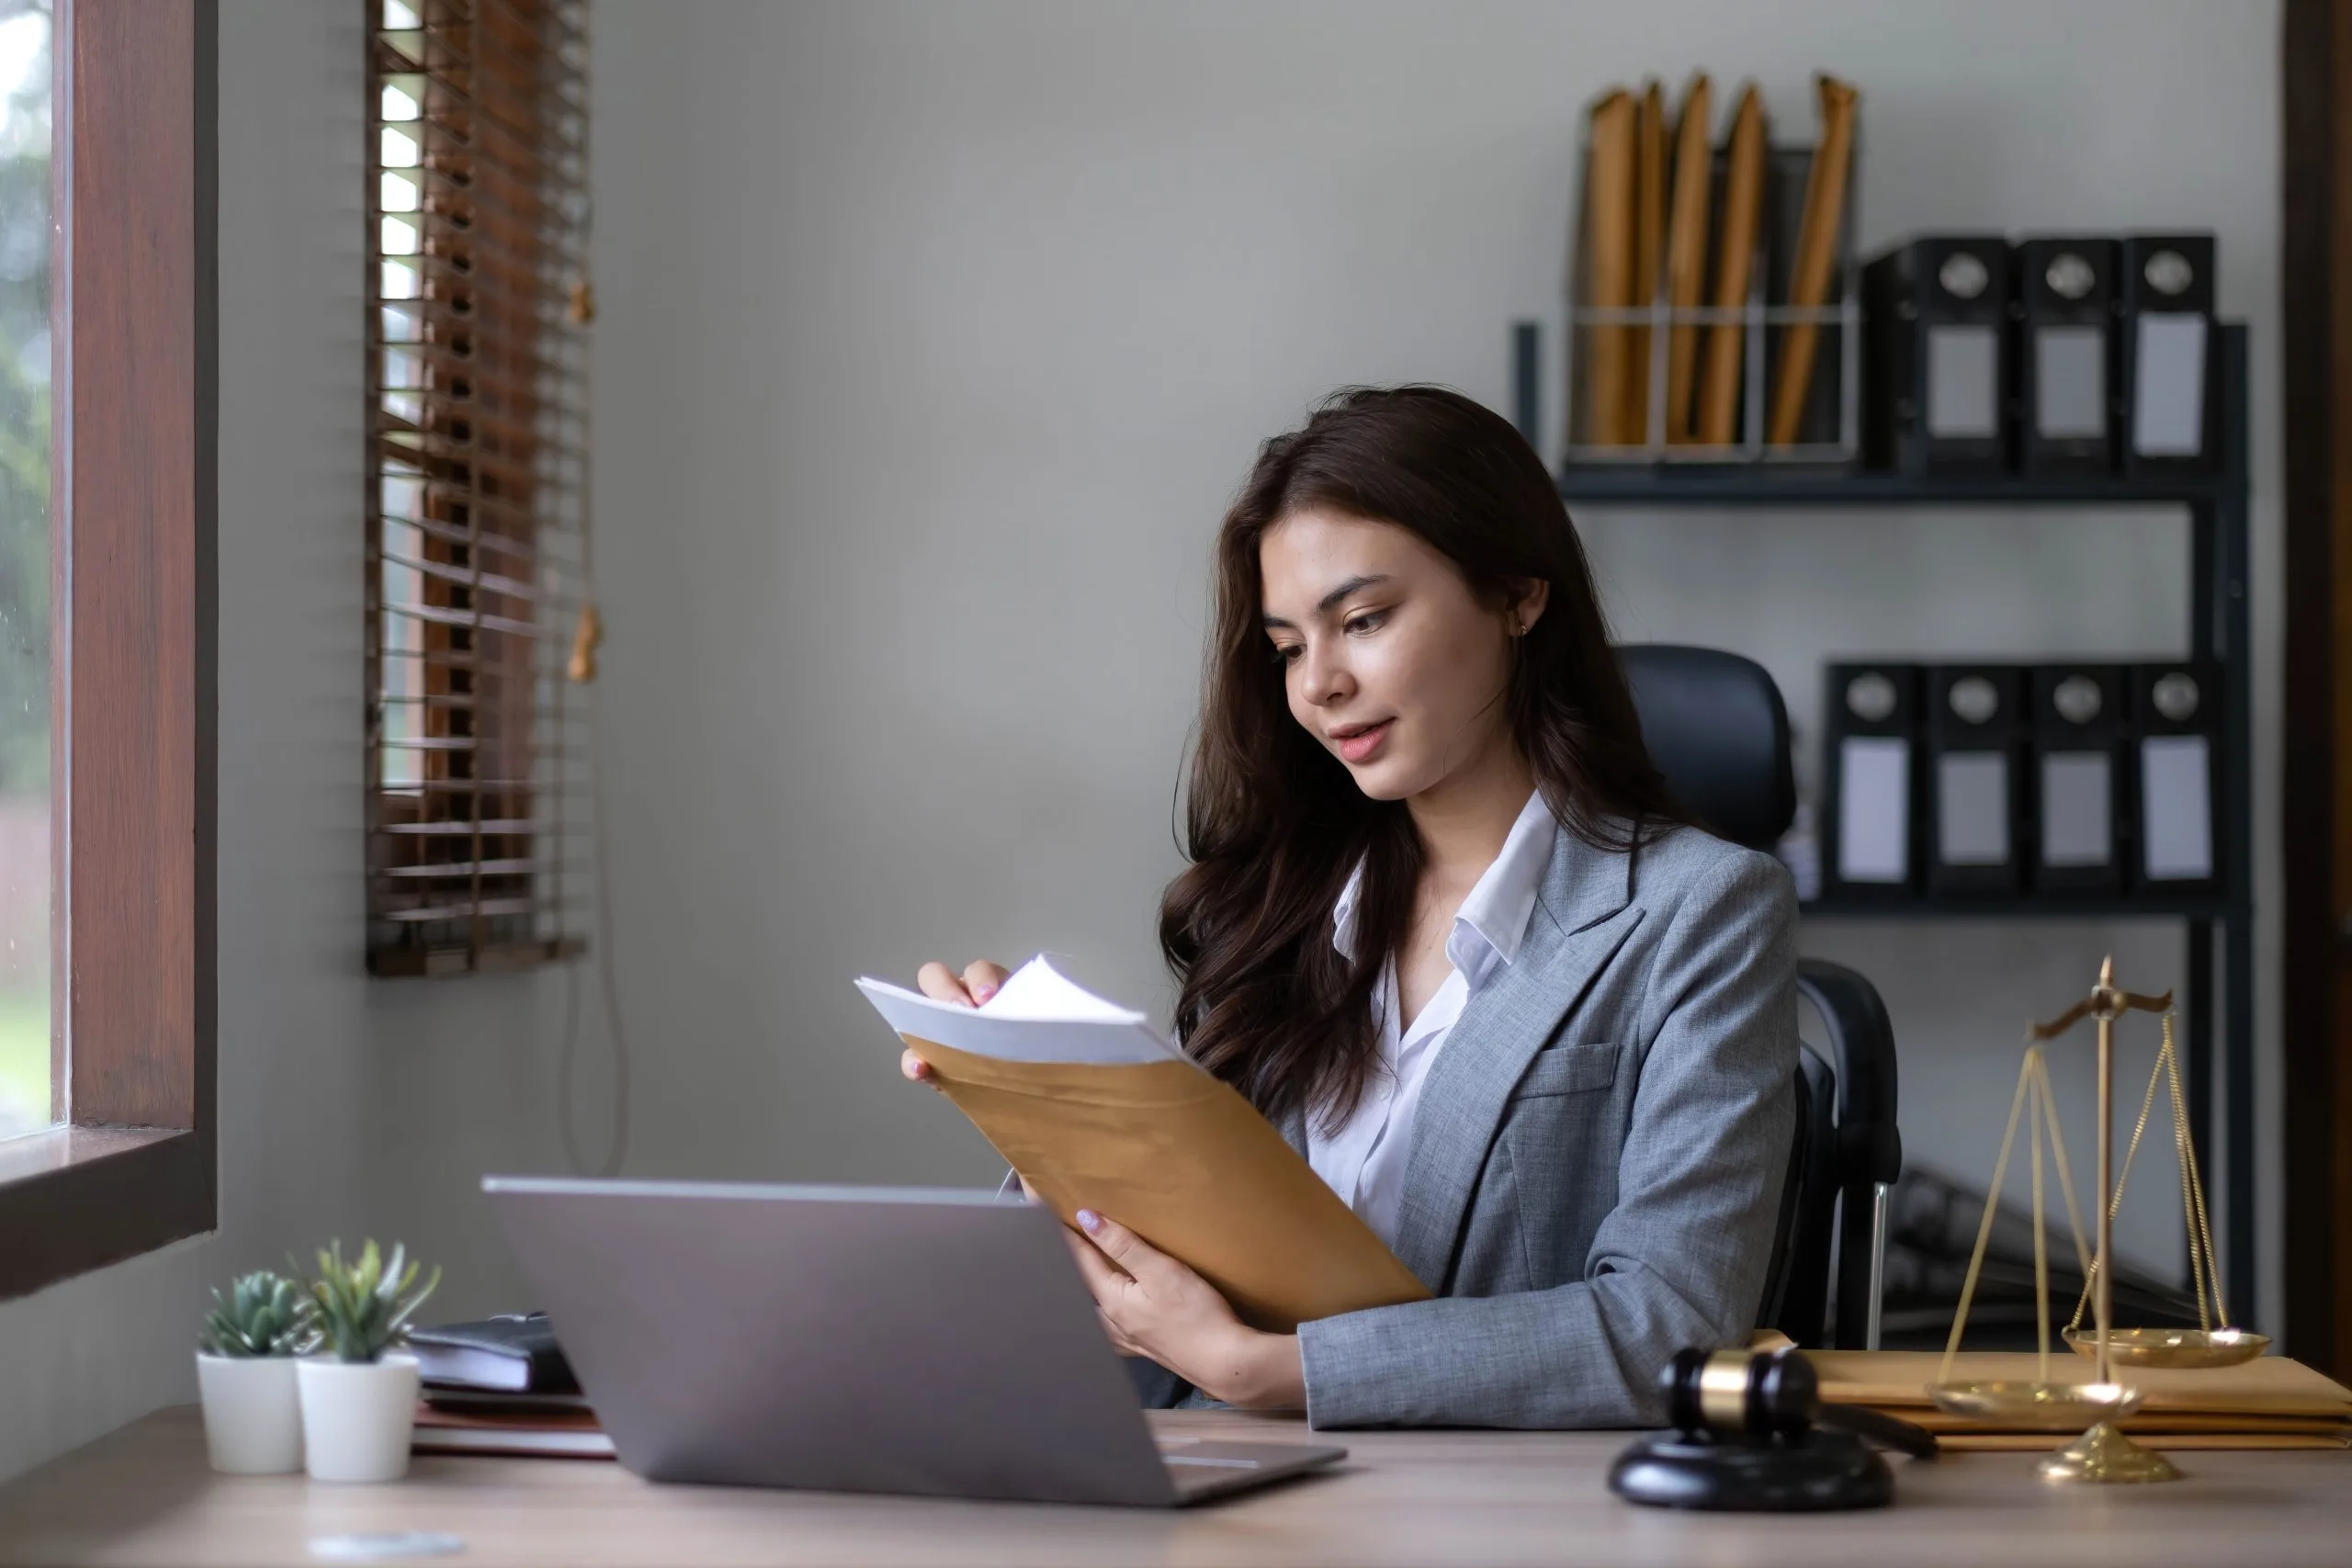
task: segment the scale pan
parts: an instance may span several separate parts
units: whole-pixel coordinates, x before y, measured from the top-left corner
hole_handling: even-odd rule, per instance
[[[2025,1381],[1990,1382],[1929,1384],[1927,1391],[1935,1406],[1951,1415],[2018,1427],[2077,1432],[2098,1422],[2118,1420],[2138,1407],[2141,1391],[2119,1384],[2067,1383]]]
[[[2115,1365],[2177,1369],[2205,1369],[2238,1365],[2260,1357],[2271,1344],[2267,1336],[2231,1327],[2208,1331],[2177,1329],[2133,1328],[2109,1330],[2109,1339],[2110,1361]],[[2097,1332],[2088,1330],[2067,1330],[2064,1337],[2084,1357],[2097,1357]]]

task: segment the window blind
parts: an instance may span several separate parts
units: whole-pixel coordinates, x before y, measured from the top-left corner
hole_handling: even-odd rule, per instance
[[[368,0],[372,238],[368,310],[367,573],[368,962],[377,975],[438,975],[524,967],[581,953],[588,886],[586,709],[578,683],[594,675],[594,613],[585,607],[587,327],[594,311],[587,276],[587,0]]]

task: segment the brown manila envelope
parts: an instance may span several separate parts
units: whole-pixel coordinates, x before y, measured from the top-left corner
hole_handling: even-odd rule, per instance
[[[938,1002],[878,980],[860,979],[858,987],[932,1072],[935,1083],[1067,1224],[1083,1206],[1113,1219],[1204,1276],[1252,1326],[1276,1331],[1349,1311],[1427,1298],[1426,1288],[1238,1092],[1199,1067],[1136,1013],[1081,990],[1040,957],[1023,966],[979,1009]]]

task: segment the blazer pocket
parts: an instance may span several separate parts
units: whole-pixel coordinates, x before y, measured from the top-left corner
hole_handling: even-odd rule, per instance
[[[1611,1043],[1557,1043],[1540,1050],[1514,1090],[1513,1099],[1549,1097],[1611,1088],[1617,1068],[1619,1047]]]

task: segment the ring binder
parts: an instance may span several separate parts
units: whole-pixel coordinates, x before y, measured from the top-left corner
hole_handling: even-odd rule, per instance
[[[2120,247],[2113,239],[2043,238],[2025,241],[2015,248],[2015,311],[2018,318],[2016,387],[2018,466],[2026,472],[2109,473],[2116,466],[2118,262]]]
[[[2033,671],[2037,852],[2034,879],[2037,891],[2057,894],[2114,894],[2122,888],[2122,845],[2130,840],[2124,774],[2129,722],[2125,670],[2110,665],[2045,666]]]
[[[2009,383],[2008,246],[1996,235],[1930,235],[1918,237],[1882,254],[1863,267],[1868,347],[1865,356],[1865,450],[1870,465],[1911,473],[1996,471],[2007,468],[2005,391]]]
[[[2024,730],[2021,671],[2009,666],[1970,665],[1932,668],[1927,673],[1929,821],[1933,827],[1927,870],[1929,891],[1939,894],[2014,894],[2020,888],[2022,858],[2018,848],[2018,787]]]
[[[1827,666],[1824,706],[1826,748],[1824,817],[1827,841],[1824,879],[1825,892],[1861,897],[1901,898],[1910,896],[1916,881],[1915,829],[1917,787],[1913,762],[1918,728],[1919,667],[1890,663],[1839,663]]]
[[[2219,453],[2219,400],[2215,393],[2216,243],[2211,234],[2132,235],[2123,242],[2121,274],[2125,382],[2129,400],[2125,470],[2139,478],[2210,473]]]

